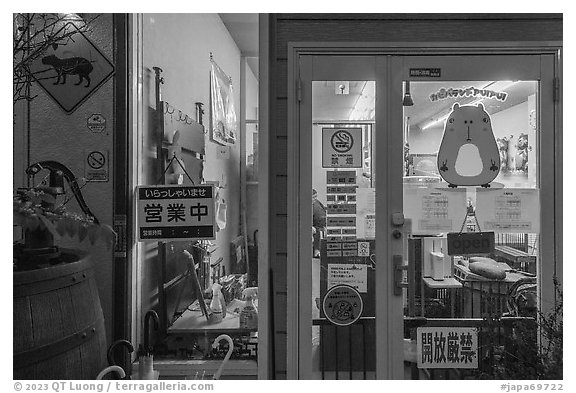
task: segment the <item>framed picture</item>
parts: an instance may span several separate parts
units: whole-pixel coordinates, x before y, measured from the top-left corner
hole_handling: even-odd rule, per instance
[[[235,144],[238,127],[238,123],[235,110],[233,88],[231,80],[217,64],[212,59],[211,63],[210,98],[210,139],[214,142],[223,145],[231,145]]]

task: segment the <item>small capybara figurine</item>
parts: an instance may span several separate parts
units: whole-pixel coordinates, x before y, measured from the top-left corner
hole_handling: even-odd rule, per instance
[[[61,84],[65,84],[67,75],[79,75],[79,81],[74,85],[80,85],[85,78],[87,82],[84,87],[89,87],[91,82],[89,74],[93,71],[93,67],[89,60],[81,57],[59,58],[53,54],[42,58],[42,64],[53,66],[57,73],[58,77],[54,85]]]

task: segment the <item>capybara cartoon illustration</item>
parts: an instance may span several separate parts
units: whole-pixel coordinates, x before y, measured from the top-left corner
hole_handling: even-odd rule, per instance
[[[58,77],[54,85],[61,84],[65,84],[67,75],[79,75],[79,81],[74,85],[80,85],[84,79],[86,79],[86,83],[84,87],[89,87],[91,82],[90,76],[89,76],[93,69],[93,65],[86,59],[81,57],[59,58],[53,54],[42,58],[42,63],[53,67],[57,73]]]
[[[437,159],[440,174],[450,187],[465,186],[477,186],[490,187],[490,182],[494,180],[500,171],[500,155],[493,132],[490,117],[481,104],[460,106],[459,103],[455,103],[449,116],[446,121],[444,132]],[[459,157],[460,153],[467,154],[469,145],[474,145],[477,150],[482,167],[479,173],[474,175],[464,175],[458,172],[456,168],[457,160],[466,160],[472,158],[467,156]],[[465,146],[464,152],[460,150]]]

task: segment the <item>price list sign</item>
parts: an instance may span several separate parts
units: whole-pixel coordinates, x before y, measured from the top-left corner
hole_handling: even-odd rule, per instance
[[[325,256],[330,258],[349,257],[356,257],[358,254],[356,243],[357,236],[356,229],[356,193],[357,189],[356,180],[356,172],[352,170],[336,170],[330,171],[326,171],[327,195],[327,234],[326,238],[327,244]]]
[[[138,222],[137,229],[139,241],[180,240],[188,239],[203,240],[215,239],[215,216],[214,185],[187,186],[138,186],[136,191],[137,199],[137,212]]]

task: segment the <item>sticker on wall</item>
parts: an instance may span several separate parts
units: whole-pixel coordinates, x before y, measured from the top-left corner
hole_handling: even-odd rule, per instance
[[[417,368],[447,368],[474,369],[478,368],[478,328],[451,327],[417,327]]]
[[[362,168],[362,128],[322,128],[322,168]]]
[[[91,131],[95,133],[102,133],[106,128],[106,121],[105,117],[100,114],[92,114],[87,120],[87,128]]]
[[[31,63],[30,70],[33,77],[49,96],[53,98],[66,113],[71,113],[114,74],[114,66],[98,48],[80,31],[71,23],[67,23],[56,35],[69,35],[63,42],[49,47]]]
[[[441,77],[441,69],[439,68],[410,68],[409,73],[410,77]]]
[[[484,109],[483,104],[459,106],[459,103],[455,103],[446,121],[443,135],[437,158],[437,164],[440,175],[445,181],[449,183],[449,187],[466,186],[475,186],[490,187],[490,183],[496,178],[500,170],[500,155],[494,135],[490,116]]]
[[[108,150],[90,150],[84,150],[85,161],[84,159],[84,176],[87,181],[92,181],[107,182],[109,178]]]
[[[335,325],[340,326],[348,326],[359,320],[362,314],[364,306],[363,301],[358,290],[348,285],[338,285],[329,289],[323,299],[322,305],[324,314],[329,321]]]
[[[188,239],[209,240],[215,238],[215,221],[214,185],[191,186],[171,185],[169,186],[140,186],[136,188],[137,206],[137,233],[139,241],[178,240]]]

